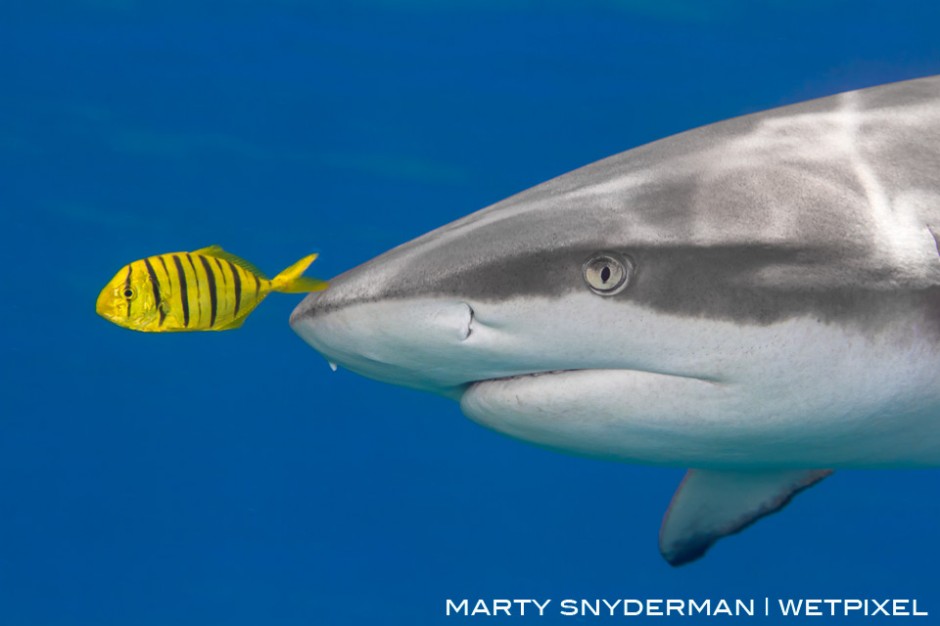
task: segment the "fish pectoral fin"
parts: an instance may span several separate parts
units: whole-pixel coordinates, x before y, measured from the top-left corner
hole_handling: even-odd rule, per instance
[[[718,539],[738,532],[763,517],[778,511],[788,504],[795,495],[831,474],[833,470],[794,470],[734,471],[693,469],[688,471],[674,495],[662,522],[659,538],[660,552],[671,565],[677,566],[699,559]]]
[[[234,320],[223,326],[218,327],[214,329],[220,331],[234,329],[241,327],[248,315],[244,315]]]
[[[251,263],[242,258],[228,252],[223,249],[218,245],[212,245],[201,249],[193,251],[192,254],[200,254],[213,257],[221,258],[241,267],[249,272],[254,274],[259,278],[266,279],[266,275],[259,269]]]

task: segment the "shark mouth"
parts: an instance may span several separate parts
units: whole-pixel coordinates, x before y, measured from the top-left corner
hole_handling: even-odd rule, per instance
[[[561,376],[574,375],[595,372],[611,372],[634,373],[644,375],[659,376],[673,378],[689,379],[717,385],[724,384],[723,380],[717,378],[702,375],[671,372],[634,368],[621,368],[601,367],[595,368],[587,367],[581,368],[541,370],[477,380],[467,383],[468,387],[481,384],[507,382],[546,376]]]

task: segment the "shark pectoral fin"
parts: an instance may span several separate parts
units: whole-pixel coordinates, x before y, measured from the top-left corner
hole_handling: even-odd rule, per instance
[[[718,540],[725,536],[736,533],[763,517],[781,509],[798,493],[831,474],[832,470],[739,471],[693,470],[688,471],[673,497],[662,523],[659,538],[660,552],[671,565],[678,566],[698,559]]]

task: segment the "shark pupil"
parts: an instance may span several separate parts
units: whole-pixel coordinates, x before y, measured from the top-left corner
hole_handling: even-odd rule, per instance
[[[611,271],[609,266],[605,265],[601,272],[601,278],[604,283],[607,283],[609,280],[611,275]]]

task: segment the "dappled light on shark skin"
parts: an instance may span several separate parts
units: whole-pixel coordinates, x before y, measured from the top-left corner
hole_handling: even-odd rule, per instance
[[[331,363],[378,380],[428,391],[457,400],[466,416],[500,433],[559,451],[626,462],[693,468],[675,496],[660,533],[660,553],[674,566],[700,558],[716,541],[779,509],[837,468],[937,467],[940,463],[940,260],[935,234],[940,225],[940,76],[849,92],[705,126],[612,156],[537,186],[398,247],[336,278],[328,291],[306,297],[290,317],[294,330]]]

